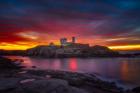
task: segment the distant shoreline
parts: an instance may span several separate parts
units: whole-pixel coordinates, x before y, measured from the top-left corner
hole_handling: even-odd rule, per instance
[[[135,53],[121,53],[117,51],[112,50],[105,46],[101,46],[97,45],[92,47],[80,47],[79,45],[73,46],[75,45],[71,46],[62,47],[58,46],[47,46],[43,45],[41,46],[37,46],[33,48],[25,50],[14,50],[8,51],[4,50],[0,50],[0,55],[5,56],[23,56],[34,57],[51,58],[74,58],[72,57],[79,58],[107,58],[112,57],[110,58],[117,57],[139,57],[140,55],[140,53],[139,52]]]
[[[132,54],[134,53],[130,54],[124,53],[125,54],[111,55],[97,55],[91,56],[77,55],[61,55],[56,57],[56,56],[47,57],[43,55],[44,56],[38,55],[28,55],[14,54],[0,54],[0,56],[20,56],[27,57],[40,58],[135,58],[140,57],[140,53],[136,53]]]

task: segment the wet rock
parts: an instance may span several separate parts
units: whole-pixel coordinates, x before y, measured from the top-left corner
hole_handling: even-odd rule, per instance
[[[14,77],[20,78],[22,80],[30,79],[34,79],[39,80],[40,79],[44,79],[46,77],[42,77],[37,75],[33,75],[28,73],[22,73],[24,74],[19,73],[21,74],[17,73]]]
[[[46,78],[49,79],[51,78],[51,75],[46,75]]]
[[[20,81],[20,83],[25,83],[34,81],[36,79],[27,79]]]
[[[26,71],[17,72],[20,74],[24,74],[28,72]]]
[[[68,80],[70,85],[75,86],[80,86],[84,84],[84,81],[78,78],[73,78]]]
[[[3,91],[3,93],[7,91],[10,91],[18,87],[20,79],[18,78],[0,78],[0,93],[2,93]]]
[[[68,85],[67,81],[58,79],[51,79],[47,80],[39,80],[32,82],[24,83],[22,86],[23,89],[25,93],[87,93],[85,91],[77,88],[74,88]]]

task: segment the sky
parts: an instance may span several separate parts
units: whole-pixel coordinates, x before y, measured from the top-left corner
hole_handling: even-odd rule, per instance
[[[123,50],[140,50],[140,0],[0,0],[0,49],[15,50],[19,49],[23,50],[38,45],[47,45],[51,42],[54,42],[55,44],[59,44],[59,38],[66,37],[70,41],[72,36],[76,37],[78,43],[89,43],[91,46],[96,45],[100,45],[107,46],[112,49]]]

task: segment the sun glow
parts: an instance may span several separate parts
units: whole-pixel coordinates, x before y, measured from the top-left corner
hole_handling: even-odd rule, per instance
[[[9,50],[24,50],[34,47],[38,45],[46,45],[50,44],[46,42],[47,43],[37,43],[29,42],[31,43],[27,42],[29,43],[25,42],[18,42],[14,43],[13,44],[11,43],[0,43],[0,49]],[[136,45],[122,45],[116,46],[118,45],[114,46],[106,46],[109,47],[110,49],[117,50],[140,50],[140,44]],[[60,45],[60,43],[55,41],[54,44],[56,45]]]
[[[5,43],[7,44],[0,44],[0,49],[9,50],[25,50],[29,48],[34,47],[34,45],[21,45],[15,44],[11,44]]]
[[[119,46],[109,46],[110,49],[117,50],[140,50],[140,45],[123,45]]]

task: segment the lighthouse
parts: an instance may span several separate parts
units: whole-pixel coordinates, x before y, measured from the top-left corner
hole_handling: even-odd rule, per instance
[[[74,37],[72,37],[72,43],[76,43],[76,38]]]

